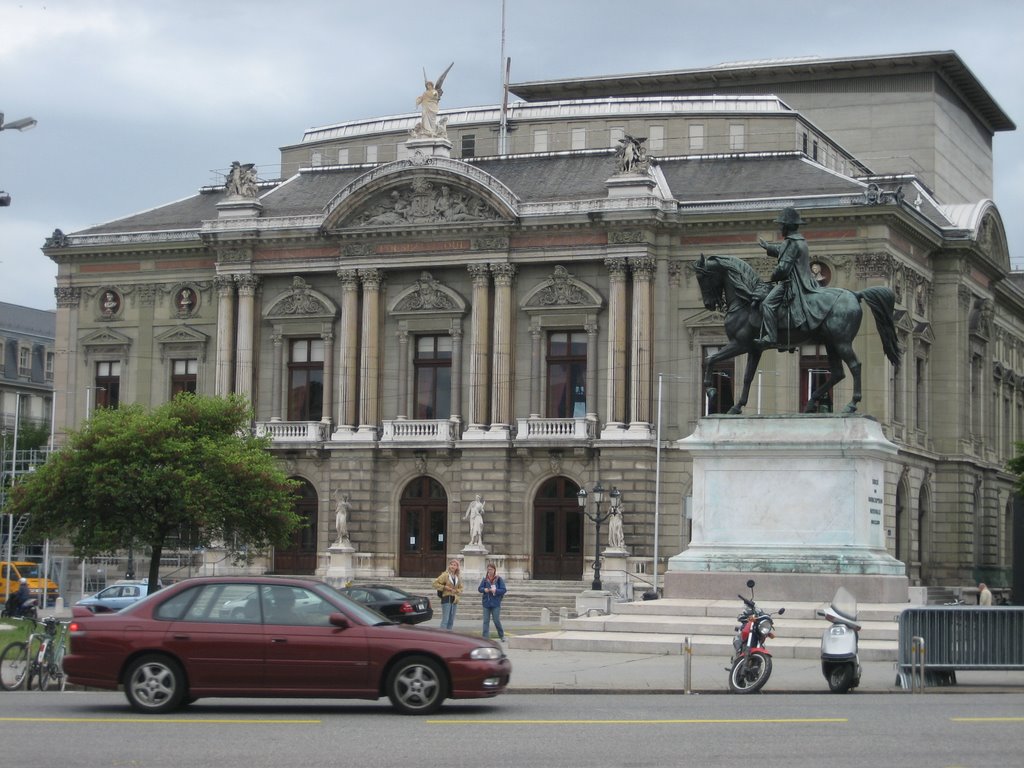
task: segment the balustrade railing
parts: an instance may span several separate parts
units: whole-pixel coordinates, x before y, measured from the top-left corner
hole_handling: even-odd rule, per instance
[[[516,420],[518,425],[516,440],[550,440],[554,439],[571,440],[579,440],[594,439],[596,430],[596,422],[585,418],[521,418]]]

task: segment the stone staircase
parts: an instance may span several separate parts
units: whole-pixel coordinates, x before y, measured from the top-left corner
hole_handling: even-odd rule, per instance
[[[535,650],[587,651],[662,654],[682,654],[685,638],[690,637],[694,655],[729,657],[732,652],[732,641],[742,604],[736,600],[663,599],[643,602],[613,603],[611,615],[585,616],[564,620],[558,631],[510,636],[510,647]],[[821,635],[829,623],[814,614],[817,609],[827,607],[826,603],[786,603],[786,613],[775,620],[776,637],[767,644],[774,657],[813,659],[819,658]],[[861,627],[859,653],[862,661],[896,661],[898,648],[898,616],[910,603],[860,605],[858,616]],[[764,608],[774,610],[776,605],[767,603]]]
[[[588,586],[579,581],[506,580],[507,593],[502,603],[501,616],[503,620],[539,622],[542,610],[546,608],[550,613],[551,620],[557,622],[561,609],[565,608],[571,616],[576,611],[576,597]],[[440,603],[431,587],[431,579],[419,578],[393,577],[376,580],[372,583],[386,583],[415,594],[430,597],[436,618],[440,616]],[[482,619],[482,596],[476,590],[479,581],[467,582],[458,610],[458,619]]]

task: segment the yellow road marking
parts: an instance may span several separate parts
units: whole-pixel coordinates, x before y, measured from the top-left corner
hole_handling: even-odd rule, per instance
[[[541,720],[462,719],[457,720],[441,719],[431,719],[426,722],[430,724],[457,725],[477,725],[481,724],[502,725],[650,725],[673,724],[806,724],[847,723],[849,718],[768,718],[746,719],[719,719],[704,718],[700,719],[668,719],[634,720],[615,719],[599,720],[588,719],[584,720],[567,720],[563,719]]]
[[[0,722],[45,723],[135,723],[158,724],[310,724],[322,724],[320,719],[222,719],[172,718],[150,717],[0,717]]]
[[[950,721],[957,722],[970,723],[993,722],[1024,722],[1024,717],[952,717]]]

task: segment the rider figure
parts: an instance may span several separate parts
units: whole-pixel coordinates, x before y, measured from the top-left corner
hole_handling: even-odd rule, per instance
[[[764,348],[776,346],[778,342],[778,311],[788,296],[790,329],[796,329],[806,323],[805,295],[822,290],[810,269],[809,249],[803,236],[796,231],[803,222],[796,208],[786,207],[775,220],[784,239],[781,245],[769,244],[759,238],[758,243],[770,255],[778,258],[778,263],[769,281],[776,284],[761,302],[762,318],[762,333],[755,343]]]
[[[8,615],[14,617],[21,616],[26,604],[31,598],[31,594],[25,577],[19,578],[19,587],[17,591],[9,595]]]

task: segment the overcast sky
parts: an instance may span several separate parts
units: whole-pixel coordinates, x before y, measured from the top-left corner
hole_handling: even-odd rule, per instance
[[[0,188],[13,196],[11,207],[0,209],[0,300],[45,309],[53,308],[56,268],[39,249],[55,228],[71,232],[192,195],[201,186],[221,181],[232,160],[257,163],[264,179],[278,176],[281,146],[300,141],[304,129],[355,119],[413,112],[424,69],[433,77],[452,61],[456,64],[446,80],[442,109],[500,103],[501,0],[287,0],[0,0],[0,109],[9,121],[31,115],[40,122],[33,131],[0,133]],[[726,61],[803,56],[850,56],[955,50],[1013,121],[1024,127],[1024,3],[1019,0],[901,0],[897,2],[749,2],[745,0],[661,0],[655,4],[599,0],[506,0],[506,54],[512,58],[512,82],[710,66]],[[1005,221],[1014,264],[1024,269],[1024,138],[1021,129],[994,137],[996,200]]]

